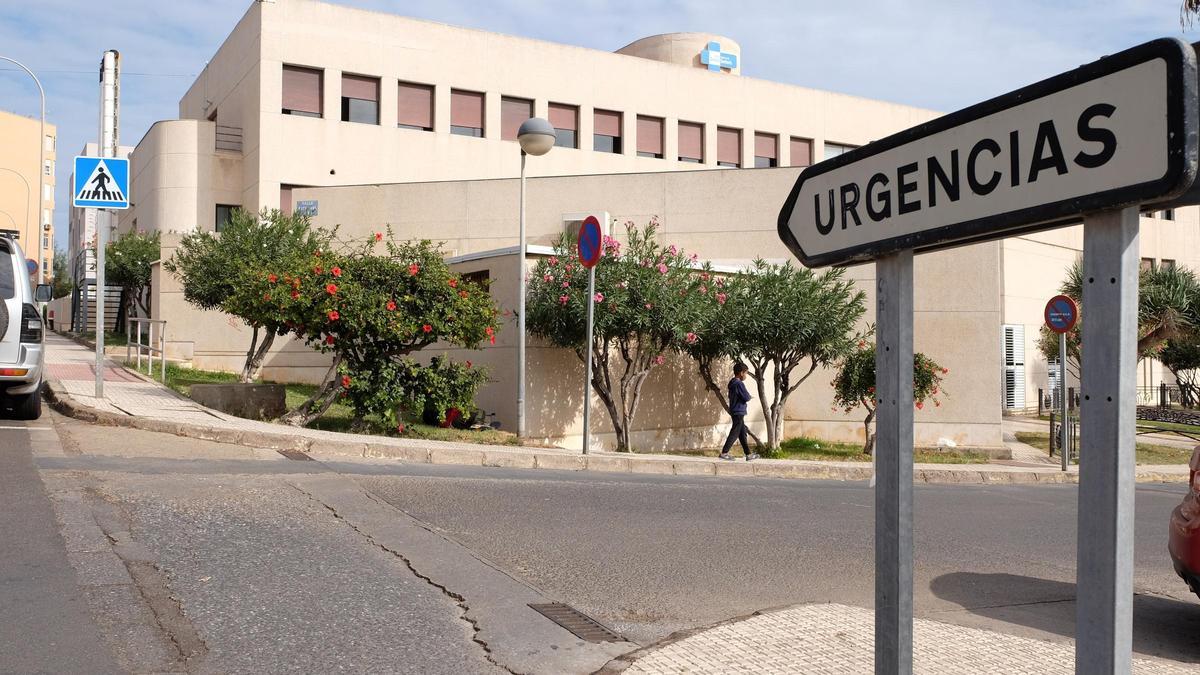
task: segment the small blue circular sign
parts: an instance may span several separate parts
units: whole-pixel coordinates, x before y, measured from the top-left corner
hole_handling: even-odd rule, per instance
[[[38,269],[38,265],[36,261],[32,259],[27,259],[26,261],[28,273],[29,275],[33,275],[37,273]]]
[[[580,227],[578,239],[578,249],[580,264],[586,268],[590,268],[597,264],[602,254],[602,233],[598,219],[594,216],[588,216],[583,222]]]

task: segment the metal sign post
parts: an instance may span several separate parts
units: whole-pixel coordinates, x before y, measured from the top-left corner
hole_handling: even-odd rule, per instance
[[[580,226],[577,245],[580,264],[588,269],[589,275],[587,301],[585,380],[583,402],[583,423],[582,454],[588,454],[590,449],[590,415],[593,345],[595,290],[595,267],[601,257],[603,249],[602,240],[602,231],[598,219],[594,216],[587,216]]]
[[[1200,203],[1200,191],[1189,193],[1198,172],[1197,57],[1190,44],[1164,37],[893,135],[803,170],[778,216],[780,238],[807,267],[877,261],[877,391],[876,574],[875,673],[912,673],[913,254],[1074,224],[1085,214],[1084,297],[1090,317],[1084,329],[1081,473],[1079,491],[1077,673],[1129,673],[1131,659],[1133,469],[1138,260],[1137,245],[1138,205]]]
[[[1044,310],[1045,325],[1052,331],[1059,335],[1059,384],[1061,425],[1059,437],[1062,471],[1067,471],[1069,464],[1069,433],[1068,404],[1066,382],[1066,369],[1067,349],[1066,334],[1075,327],[1078,317],[1078,307],[1070,297],[1059,294],[1048,301]]]

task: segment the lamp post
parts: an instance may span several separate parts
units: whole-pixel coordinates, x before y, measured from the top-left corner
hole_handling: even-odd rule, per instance
[[[45,96],[43,87],[36,75],[22,63],[14,59],[0,55],[0,60],[10,62],[25,71],[34,81],[39,91],[40,99],[40,131],[38,139],[39,155],[39,161],[37,169],[39,180],[38,196],[39,195],[38,221],[40,221],[41,206],[44,202],[45,148]],[[41,227],[36,227],[33,237],[40,237]],[[28,216],[26,222],[28,223]]]
[[[0,171],[6,171],[15,175],[24,183],[27,195],[25,214],[25,226],[28,226],[32,202],[32,197],[29,184],[26,178],[20,173],[14,169],[4,167],[0,167]]]
[[[545,154],[555,145],[556,135],[553,126],[545,119],[534,117],[523,122],[518,131],[518,139],[521,149],[519,227],[519,260],[518,264],[519,286],[518,313],[518,411],[517,432],[518,438],[524,438],[526,431],[525,405],[526,363],[526,346],[525,311],[527,282],[526,277],[526,232],[525,221],[526,183],[525,179],[526,155],[540,156]]]

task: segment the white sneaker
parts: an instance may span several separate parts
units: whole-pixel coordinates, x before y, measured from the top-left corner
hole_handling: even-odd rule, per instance
[[[722,460],[732,461],[735,459],[728,453],[722,453],[718,455],[718,458]]]

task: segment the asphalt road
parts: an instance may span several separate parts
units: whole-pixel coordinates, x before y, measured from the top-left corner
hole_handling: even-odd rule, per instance
[[[586,672],[613,653],[654,642],[680,630],[700,627],[768,608],[807,602],[872,603],[872,494],[865,484],[535,471],[404,464],[390,461],[289,462],[276,453],[131,430],[94,427],[54,416],[60,447],[32,453],[57,506],[69,495],[90,509],[127,566],[149,564],[154,574],[134,577],[139,586],[160,584],[177,606],[153,607],[158,630],[174,644],[191,633],[200,647],[176,654],[174,664],[190,672],[497,672],[524,659],[571,658],[541,672]],[[916,494],[916,611],[920,616],[1052,640],[1069,638],[1074,624],[1075,494],[1072,486],[920,485]],[[1172,572],[1165,550],[1167,513],[1180,501],[1184,486],[1142,485],[1137,492],[1135,651],[1200,664],[1200,603]],[[533,601],[563,601],[605,622],[632,642],[603,653],[566,639],[525,605]],[[137,654],[121,657],[124,669],[137,670]],[[123,637],[102,625],[109,648]]]

